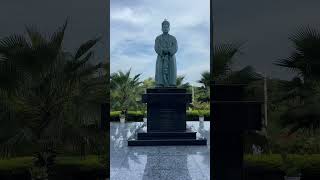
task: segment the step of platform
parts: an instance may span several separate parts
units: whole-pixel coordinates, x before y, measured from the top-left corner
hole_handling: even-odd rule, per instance
[[[140,140],[153,140],[170,139],[196,139],[196,132],[140,132],[137,134],[137,138]]]
[[[156,140],[128,140],[128,146],[170,146],[195,145],[207,145],[207,140],[205,139],[160,139]]]

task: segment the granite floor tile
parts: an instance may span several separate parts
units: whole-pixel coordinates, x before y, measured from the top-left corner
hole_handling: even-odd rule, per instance
[[[160,179],[163,180],[209,180],[207,177],[203,176],[201,172],[199,171],[193,170],[191,171],[187,169],[180,169],[178,170],[158,170],[160,175]]]
[[[128,158],[124,160],[120,169],[122,170],[135,171],[139,171],[149,169],[154,169],[158,166],[159,162],[159,157],[157,156],[139,155],[135,156],[128,156]]]
[[[159,155],[187,155],[189,154],[188,147],[189,146],[160,146],[158,147],[159,153]]]
[[[129,122],[131,123],[111,123],[110,128],[110,176],[110,180],[159,180],[199,180],[205,180],[209,179],[210,169],[210,145],[206,146],[156,146],[134,147],[127,147],[127,139],[133,137],[138,129],[142,127],[144,123]],[[187,122],[187,126],[198,132],[196,136],[209,139],[210,131],[210,126],[209,122],[200,123],[198,122]]]
[[[195,155],[191,155],[189,156],[193,159],[193,163],[194,161],[196,165],[197,163],[198,168],[200,168],[200,169],[203,174],[204,175],[208,177],[210,176],[210,156],[206,155],[202,155],[199,154]]]
[[[116,175],[111,178],[111,180],[162,180],[161,177],[161,175],[159,171],[152,170],[148,169],[150,170],[136,171],[120,170]]]
[[[159,153],[159,148],[161,147],[153,146],[148,147],[140,146],[132,146],[128,148],[129,152],[129,155],[158,155]]]

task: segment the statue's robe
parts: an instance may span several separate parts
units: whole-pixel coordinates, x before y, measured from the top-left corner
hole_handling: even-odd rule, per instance
[[[156,86],[161,87],[177,86],[176,85],[177,71],[176,66],[176,62],[175,53],[177,52],[178,48],[177,42],[175,37],[169,34],[161,34],[156,38],[155,43],[155,50],[158,55],[157,57],[156,66],[155,76]],[[168,51],[169,53],[168,54],[164,54],[163,51]]]

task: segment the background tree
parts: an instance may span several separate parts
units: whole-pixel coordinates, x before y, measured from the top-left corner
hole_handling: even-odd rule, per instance
[[[205,89],[209,89],[210,87],[210,73],[209,71],[205,71],[201,73],[201,79],[197,81],[198,83],[202,84],[202,85]]]
[[[67,22],[48,38],[46,38],[36,30],[31,28],[27,28],[27,36],[19,35],[11,35],[0,40],[0,115],[1,131],[5,129],[6,135],[2,134],[1,139],[0,154],[4,157],[8,157],[22,153],[29,155],[35,152],[39,155],[57,151],[61,153],[73,152],[74,153],[80,152],[81,155],[85,155],[87,151],[98,153],[105,142],[98,140],[105,136],[105,131],[100,126],[100,105],[106,101],[106,83],[105,74],[98,73],[104,64],[91,64],[90,61],[94,54],[92,49],[99,40],[99,38],[92,39],[84,43],[77,49],[75,53],[70,53],[63,50],[63,41],[67,24]],[[17,152],[22,149],[25,152]]]
[[[281,123],[284,127],[288,127],[291,134],[301,129],[305,129],[314,130],[319,128],[320,122],[320,116],[315,109],[316,107],[320,107],[319,100],[320,61],[320,33],[315,29],[308,27],[305,28],[301,28],[295,33],[288,38],[292,42],[294,50],[288,58],[278,60],[275,64],[284,68],[292,71],[298,75],[291,80],[291,81],[283,83],[282,82],[283,94],[280,101],[289,101],[287,110],[282,114]]]
[[[179,88],[184,88],[188,90],[189,92],[190,90],[190,84],[188,82],[184,83],[184,80],[185,76],[183,75],[178,75],[176,81],[176,86]]]
[[[111,101],[111,105],[112,109],[119,110],[123,111],[125,113],[131,108],[133,109],[138,107],[137,97],[138,99],[141,90],[140,86],[142,83],[139,78],[141,74],[133,75],[135,76],[131,77],[131,69],[126,72],[119,71],[111,74],[110,79]]]
[[[217,81],[224,78],[231,70],[231,66],[236,55],[240,53],[240,49],[241,45],[236,43],[222,43],[224,44],[219,44],[214,46],[213,51],[213,55],[214,63],[211,64],[212,68],[211,66],[212,73],[211,71],[212,79],[215,81]]]

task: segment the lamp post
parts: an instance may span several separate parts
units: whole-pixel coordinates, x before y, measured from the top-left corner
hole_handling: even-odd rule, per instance
[[[264,94],[263,92],[264,96],[264,118],[263,125],[264,131],[267,127],[268,121],[268,94],[267,89],[268,91],[267,84],[267,79],[268,77],[266,72],[262,73],[263,72],[257,72],[262,75],[263,75],[263,88]]]
[[[267,76],[265,72],[264,74],[264,128],[267,128],[268,118],[268,110],[267,112],[268,101],[267,86]]]

